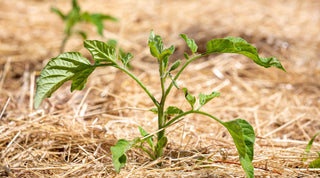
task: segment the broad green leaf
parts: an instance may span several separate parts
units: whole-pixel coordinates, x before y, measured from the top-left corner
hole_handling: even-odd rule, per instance
[[[82,14],[82,17],[85,21],[93,23],[96,27],[97,28],[97,32],[102,36],[103,36],[103,31],[104,27],[103,20],[108,20],[117,21],[117,19],[116,18],[109,15],[106,15],[98,13],[90,14],[86,12]]]
[[[64,20],[66,19],[66,16],[58,9],[54,7],[51,7],[51,11],[55,13],[59,16],[60,16],[61,19]]]
[[[152,150],[154,149],[153,137],[152,139],[153,136],[150,137],[146,139],[146,140]],[[141,136],[145,137],[149,135],[150,134],[146,132],[142,127],[138,126]]]
[[[190,39],[186,36],[188,35],[182,34],[179,35],[185,40],[185,41],[192,52],[193,54],[197,51],[198,47],[194,40],[192,39]]]
[[[193,110],[195,102],[196,102],[196,97],[191,95],[188,93],[188,89],[187,88],[183,88],[183,89],[185,96],[185,97],[189,103],[191,105],[192,109]]]
[[[117,173],[119,173],[121,168],[126,164],[127,159],[126,152],[131,149],[132,146],[137,143],[140,142],[139,138],[135,138],[132,142],[131,140],[130,142],[124,139],[120,139],[116,144],[116,145],[111,147],[112,157],[114,166]]]
[[[216,97],[219,97],[220,95],[220,93],[214,92],[213,91],[210,95],[206,95],[201,93],[199,95],[199,102],[200,106],[203,106],[204,105],[211,100]]]
[[[258,52],[257,54],[257,49],[243,39],[241,38],[227,37],[223,39],[213,39],[207,43],[207,54],[216,53],[236,53],[244,55],[251,59],[257,64],[266,68],[273,66],[282,70],[285,71],[285,70],[280,62],[277,58],[273,57],[266,58],[262,57],[259,57]]]
[[[182,114],[183,112],[180,108],[173,106],[169,106],[165,111],[165,115],[169,115]]]
[[[308,155],[311,149],[313,143],[315,139],[320,133],[320,131],[318,132],[312,137],[308,143],[306,148],[305,151],[305,155]],[[307,159],[308,158],[304,158],[303,161],[306,161]]]
[[[182,61],[178,60],[174,62],[171,66],[168,72],[170,72],[176,69],[181,65],[181,62]]]
[[[85,40],[84,43],[84,47],[88,49],[92,55],[94,60],[97,62],[107,62],[116,63],[116,59],[117,59],[116,55],[115,48],[101,41],[95,40]]]
[[[317,152],[318,154],[319,159],[318,157],[317,159],[312,161],[309,165],[309,168],[320,168],[320,152]]]
[[[42,71],[38,80],[37,81],[37,87],[35,97],[35,108],[38,108],[41,103],[46,97],[50,97],[52,93],[58,89],[61,85],[67,81],[72,80],[72,84],[71,91],[76,90],[74,89],[80,90],[84,88],[88,77],[92,72],[95,68],[90,64],[89,60],[83,57],[80,53],[76,52],[70,52],[61,54],[55,58],[51,59]]]
[[[233,139],[239,154],[240,162],[243,168],[247,175],[247,177],[254,177],[254,168],[252,164],[253,157],[254,153],[254,149],[255,135],[254,131],[252,127],[247,121],[240,119],[230,121],[222,123],[228,130],[231,135]]]

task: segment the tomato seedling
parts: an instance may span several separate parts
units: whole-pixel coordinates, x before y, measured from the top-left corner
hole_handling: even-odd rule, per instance
[[[92,55],[95,62],[96,63],[92,64],[78,52],[67,52],[51,59],[42,71],[37,82],[37,87],[35,97],[35,107],[38,108],[41,102],[59,88],[65,82],[71,80],[71,92],[74,90],[82,90],[85,86],[89,75],[98,67],[114,67],[129,75],[145,92],[151,99],[155,107],[149,110],[157,114],[158,122],[158,129],[155,134],[149,134],[142,127],[138,127],[142,137],[137,137],[131,140],[120,139],[111,149],[113,156],[113,162],[116,172],[120,172],[121,167],[125,166],[127,158],[126,152],[133,147],[139,148],[146,152],[153,160],[160,158],[163,154],[164,149],[167,144],[168,140],[165,133],[165,129],[175,123],[183,119],[183,116],[191,114],[199,114],[211,118],[224,126],[229,132],[232,137],[238,151],[241,164],[248,177],[254,177],[254,168],[252,164],[254,153],[255,134],[253,128],[246,120],[238,119],[224,122],[208,113],[201,111],[201,107],[216,97],[220,97],[220,93],[214,92],[207,94],[200,93],[198,98],[189,93],[187,88],[183,88],[185,98],[190,105],[190,109],[185,111],[175,106],[165,107],[167,97],[173,87],[180,89],[176,81],[189,64],[199,58],[215,53],[236,53],[244,55],[251,59],[257,64],[267,68],[273,66],[285,71],[282,65],[277,58],[273,57],[264,58],[257,55],[257,49],[241,38],[228,37],[221,39],[213,39],[208,42],[206,46],[206,53],[197,54],[197,45],[194,40],[190,39],[184,34],[180,35],[185,41],[192,53],[190,56],[185,52],[185,61],[177,60],[168,68],[168,62],[169,56],[173,54],[175,49],[173,45],[166,49],[164,48],[162,40],[160,36],[156,35],[151,30],[148,43],[151,55],[157,58],[161,93],[161,100],[159,101],[155,98],[147,88],[127,67],[130,61],[134,56],[130,53],[117,55],[113,46],[101,41],[93,40],[84,40],[84,47],[88,49]],[[172,71],[176,70],[178,72],[173,76]]]
[[[71,11],[67,14],[63,14],[60,10],[54,7],[51,7],[51,11],[55,13],[64,21],[65,25],[64,32],[64,37],[60,48],[60,52],[61,54],[64,50],[66,43],[70,37],[74,34],[77,34],[83,37],[83,39],[87,39],[87,33],[84,31],[75,29],[75,26],[80,23],[85,22],[91,23],[95,25],[97,29],[98,34],[102,36],[103,36],[103,32],[104,26],[103,21],[106,20],[110,20],[115,22],[119,20],[116,18],[112,16],[99,13],[93,13],[91,14],[87,12],[82,13],[81,10],[80,6],[78,4],[77,0],[72,0],[72,7]]]

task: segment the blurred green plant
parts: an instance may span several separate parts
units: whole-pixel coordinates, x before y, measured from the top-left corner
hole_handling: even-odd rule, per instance
[[[180,35],[185,41],[192,53],[190,57],[186,52],[184,61],[177,60],[169,66],[169,56],[173,54],[176,48],[173,45],[165,49],[161,37],[155,34],[151,30],[148,43],[151,55],[157,58],[161,93],[161,97],[160,102],[156,99],[142,82],[133,74],[127,68],[129,62],[134,56],[130,53],[116,54],[114,46],[112,42],[107,43],[95,40],[85,40],[84,45],[91,53],[95,62],[93,65],[78,52],[68,52],[51,59],[42,71],[37,82],[37,87],[35,97],[35,107],[38,108],[41,102],[59,88],[65,82],[71,80],[71,91],[76,90],[82,90],[85,86],[89,75],[98,67],[108,66],[117,68],[131,77],[146,93],[152,101],[155,107],[149,110],[157,114],[158,120],[158,130],[154,134],[150,134],[141,127],[138,127],[142,137],[137,137],[130,141],[121,138],[111,149],[113,156],[113,162],[116,172],[119,173],[121,168],[126,164],[127,159],[126,152],[133,147],[140,148],[149,155],[151,159],[155,160],[163,156],[164,149],[167,144],[168,140],[165,134],[165,129],[170,126],[182,120],[186,115],[193,114],[199,114],[211,118],[224,126],[229,132],[232,137],[238,152],[241,165],[246,173],[247,177],[254,177],[254,168],[252,164],[254,153],[255,134],[253,128],[246,120],[238,119],[224,122],[210,114],[200,110],[203,106],[216,97],[220,97],[220,93],[214,92],[207,94],[200,93],[198,97],[193,96],[186,87],[182,89],[186,100],[190,105],[190,109],[185,111],[175,106],[171,106],[165,107],[166,100],[170,92],[173,87],[180,88],[176,82],[181,74],[191,62],[201,57],[216,53],[235,53],[242,54],[253,60],[257,64],[267,68],[273,66],[285,71],[278,59],[274,57],[265,58],[261,57],[257,54],[257,49],[241,38],[228,37],[221,39],[212,39],[207,44],[205,53],[197,54],[198,47],[194,40],[189,38],[184,34]],[[176,71],[175,76],[171,72]]]
[[[320,131],[318,132],[311,138],[306,147],[304,156],[303,161],[307,161],[307,158],[306,158],[309,154],[312,146],[315,139],[320,133]],[[314,160],[309,164],[309,168],[320,168],[320,152],[316,151],[317,155],[318,153],[318,158]]]
[[[58,9],[54,7],[51,7],[51,11],[55,13],[63,20],[65,24],[64,31],[64,37],[61,44],[60,49],[60,53],[64,52],[64,49],[67,42],[70,37],[75,34],[81,35],[83,39],[87,39],[87,34],[85,31],[81,30],[75,29],[75,26],[80,23],[85,22],[91,23],[95,25],[97,29],[97,33],[102,36],[103,36],[103,32],[104,26],[103,21],[106,20],[110,20],[116,22],[118,21],[118,19],[112,16],[99,13],[95,13],[91,14],[87,12],[81,12],[81,9],[77,1],[78,0],[72,0],[72,8],[69,13],[65,14],[64,14]]]

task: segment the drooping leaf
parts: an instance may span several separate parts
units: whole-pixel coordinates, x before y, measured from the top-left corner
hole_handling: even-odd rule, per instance
[[[84,43],[84,47],[88,49],[92,55],[94,60],[97,62],[107,62],[116,63],[116,59],[117,59],[116,55],[115,48],[109,45],[104,42],[96,40],[85,40]]]
[[[103,36],[103,32],[104,26],[103,21],[106,20],[111,20],[116,22],[117,20],[118,19],[109,15],[106,15],[98,13],[90,14],[86,12],[82,14],[82,17],[85,21],[93,23],[96,27],[97,28],[97,32],[102,36]]]
[[[308,155],[309,154],[313,143],[315,139],[320,133],[320,131],[318,132],[311,138],[306,147],[305,151],[305,155]],[[308,158],[304,158],[303,161],[306,161],[307,159]]]
[[[132,146],[137,143],[141,141],[140,140],[138,137],[131,141],[130,142],[124,139],[120,139],[116,144],[116,145],[111,147],[112,157],[114,166],[117,173],[119,173],[121,168],[126,164],[127,159],[126,152],[131,149]]]
[[[187,45],[190,49],[192,51],[192,55],[193,54],[197,51],[198,47],[194,40],[192,39],[190,39],[186,36],[188,35],[182,34],[179,35],[184,39],[187,44]]]
[[[50,10],[55,13],[63,20],[67,19],[66,18],[66,16],[58,9],[54,7],[51,7]]]
[[[196,102],[196,97],[191,95],[191,94],[188,93],[188,89],[187,88],[183,88],[183,89],[185,96],[185,97],[189,103],[191,105],[192,109],[193,110],[195,102]]]
[[[169,106],[165,111],[165,115],[169,115],[182,114],[183,112],[180,108],[173,106]]]
[[[154,149],[153,137],[152,139],[153,136],[150,137],[146,139],[146,140],[152,150]],[[147,133],[141,126],[137,126],[139,127],[139,129],[141,136],[145,137],[149,135],[149,133]]]
[[[220,95],[220,93],[214,92],[213,91],[210,95],[206,95],[201,93],[199,95],[199,102],[200,106],[203,106],[204,105],[211,100],[216,97],[219,97]]]
[[[37,87],[35,97],[35,108],[38,108],[41,103],[46,97],[50,97],[52,93],[58,89],[62,84],[69,80],[73,80],[72,84],[71,91],[76,90],[74,89],[80,90],[84,88],[88,77],[92,72],[95,68],[90,64],[89,60],[83,57],[80,53],[76,52],[70,52],[61,54],[55,58],[51,59],[42,71],[38,80],[37,81]]]
[[[230,121],[222,123],[228,130],[232,137],[238,151],[241,165],[246,173],[247,177],[253,178],[254,176],[254,168],[252,164],[253,157],[254,153],[254,149],[255,135],[254,131],[252,127],[247,121],[240,119]]]
[[[320,152],[316,152],[318,153],[318,158],[317,159],[312,161],[309,165],[309,168],[320,168]]]
[[[257,49],[243,39],[241,38],[227,37],[223,39],[213,39],[207,43],[207,54],[216,53],[236,53],[244,55],[251,59],[257,64],[266,68],[273,66],[282,70],[285,71],[285,70],[280,62],[277,58],[273,57],[263,58],[265,57],[259,57],[258,52],[257,54]]]

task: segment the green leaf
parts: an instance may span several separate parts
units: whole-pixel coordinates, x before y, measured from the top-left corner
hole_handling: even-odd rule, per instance
[[[41,103],[46,97],[50,97],[52,93],[58,89],[62,84],[69,80],[73,80],[71,88],[71,91],[76,90],[74,89],[80,90],[84,88],[87,81],[88,76],[92,73],[95,68],[90,64],[89,60],[83,57],[80,53],[76,52],[69,52],[61,54],[55,58],[51,59],[42,71],[38,80],[37,81],[37,87],[35,97],[35,108],[38,108]]]
[[[317,152],[318,154],[319,159],[318,157],[317,159],[312,161],[309,165],[309,168],[320,168],[320,152]]]
[[[133,145],[141,141],[140,140],[138,137],[134,139],[134,140],[130,142],[124,139],[120,139],[116,144],[116,145],[111,147],[112,157],[114,166],[117,173],[119,173],[121,168],[122,167],[126,164],[127,158],[127,157],[125,153],[129,150],[130,150]]]
[[[184,53],[184,56],[187,61],[189,58],[188,54],[186,53]]]
[[[154,112],[156,115],[158,112],[158,108],[152,108],[150,109],[149,110],[149,111]]]
[[[309,154],[313,143],[315,139],[320,133],[320,131],[318,132],[312,137],[308,143],[306,148],[305,151],[305,155],[308,155]],[[303,161],[306,161],[307,159],[308,158],[304,158]]]
[[[192,52],[193,54],[197,51],[198,47],[194,40],[192,39],[190,39],[186,36],[188,35],[182,34],[179,35],[185,40],[185,41]]]
[[[50,10],[55,13],[59,16],[60,16],[61,19],[64,20],[66,19],[66,16],[58,9],[54,7],[51,7]]]
[[[173,85],[178,89],[180,89],[177,83],[174,78],[173,78],[171,73],[169,71],[169,77],[172,81]]]
[[[152,55],[153,56],[159,59],[160,59],[160,56],[163,49],[163,43],[161,37],[158,35],[156,35],[152,32],[154,31],[151,31],[149,37],[148,45],[150,49],[150,52]]]
[[[240,119],[230,121],[222,123],[228,130],[231,135],[233,139],[239,154],[240,162],[243,168],[247,175],[247,177],[254,177],[254,168],[252,164],[253,157],[254,153],[254,149],[255,135],[254,131],[252,127],[247,121]]]
[[[106,43],[114,48],[116,48],[117,44],[118,44],[117,40],[111,39],[107,41],[108,42]]]
[[[153,138],[151,138],[154,136],[152,136],[148,138],[146,138],[146,140],[152,150],[154,149],[154,147]],[[139,128],[139,129],[141,136],[145,137],[149,135],[150,134],[146,132],[142,127],[138,126]]]
[[[77,31],[77,33],[81,36],[82,36],[83,39],[87,39],[87,33],[83,31]]]
[[[216,97],[219,97],[220,95],[220,93],[214,92],[213,91],[210,95],[206,95],[201,93],[199,95],[199,102],[200,106],[203,106],[204,105],[211,100]]]
[[[165,115],[169,115],[182,114],[183,112],[180,108],[173,106],[169,106],[165,111]]]
[[[82,17],[85,21],[93,23],[96,27],[97,28],[97,32],[102,36],[103,36],[103,32],[104,26],[103,21],[106,20],[111,20],[116,22],[117,20],[118,19],[109,15],[106,15],[98,13],[90,14],[86,12],[82,14]]]
[[[181,65],[181,62],[182,61],[178,60],[174,62],[171,66],[168,72],[170,72],[176,69]]]
[[[185,96],[185,97],[189,103],[191,105],[192,109],[193,110],[195,102],[196,102],[196,97],[191,95],[188,93],[188,89],[187,88],[183,88],[183,89]]]
[[[130,53],[125,54],[127,55],[120,54],[119,57],[121,61],[125,68],[126,67],[127,67],[130,61],[134,56],[129,52]],[[121,51],[123,50],[118,50]]]
[[[258,52],[257,54],[257,49],[248,43],[243,39],[241,38],[227,37],[223,39],[213,39],[207,43],[207,50],[206,54],[217,53],[236,53],[244,55],[251,59],[257,64],[266,68],[273,66],[282,70],[285,71],[285,70],[282,65],[277,58],[273,57],[266,58],[262,57],[259,57]]]
[[[161,138],[157,143],[155,151],[156,150],[157,152],[157,157],[161,157],[163,155],[163,151],[162,147],[163,149],[166,145],[168,141],[167,137],[164,136],[162,137]]]
[[[117,59],[116,55],[115,48],[101,41],[95,40],[85,40],[84,43],[84,47],[88,49],[92,55],[94,60],[97,62],[110,62],[116,64],[116,59]]]

